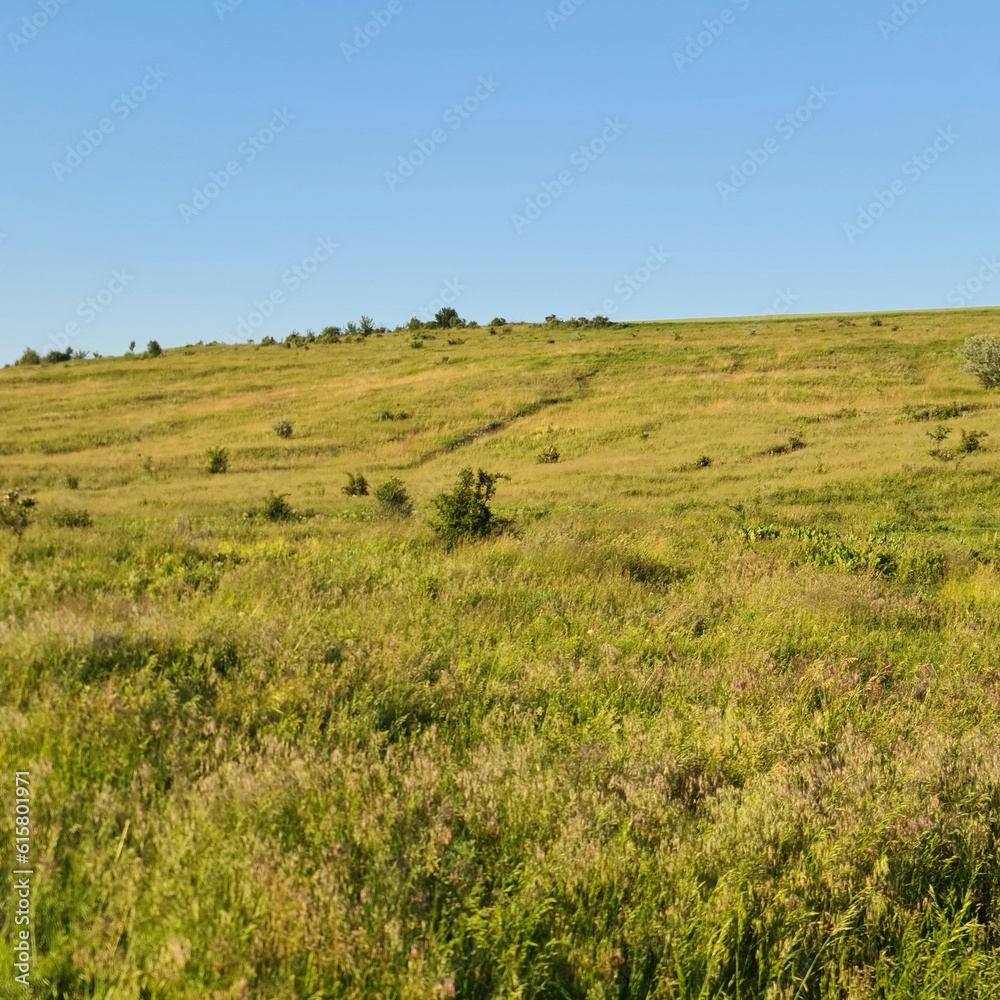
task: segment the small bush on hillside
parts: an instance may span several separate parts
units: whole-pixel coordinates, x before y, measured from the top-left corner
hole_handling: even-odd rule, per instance
[[[64,352],[61,352],[57,350],[53,350],[47,353],[43,359],[43,363],[48,364],[53,364],[64,363],[72,359],[74,355],[72,348]]]
[[[147,357],[152,358],[158,357],[163,354],[163,349],[155,339],[148,342],[146,352]]]
[[[261,515],[270,522],[285,522],[293,519],[295,515],[294,510],[286,499],[288,494],[277,495],[272,492],[265,502]]]
[[[89,512],[85,510],[65,510],[56,512],[53,517],[54,522],[58,527],[69,528],[88,528],[93,526],[93,520]]]
[[[438,513],[433,525],[449,549],[464,540],[482,539],[498,533],[509,526],[509,522],[496,516],[489,505],[495,494],[498,482],[509,477],[503,475],[488,473],[481,469],[474,474],[471,468],[466,468],[459,474],[457,483],[452,492],[441,494],[433,501]]]
[[[489,325],[492,327],[503,327],[507,325],[507,319],[500,317],[494,317],[491,321]]]
[[[993,388],[1000,387],[1000,338],[979,335],[968,339],[957,354],[962,361],[961,371],[975,375],[983,388]]]
[[[559,462],[561,455],[557,448],[552,445],[548,445],[542,452],[538,454],[537,459],[538,463],[543,464],[554,464]]]
[[[207,461],[208,459],[207,471],[211,474],[225,474],[228,470],[228,450],[224,448],[210,448],[207,453]]]
[[[369,485],[364,475],[360,474],[348,474],[348,484],[342,489],[343,493],[349,496],[356,496],[365,497],[369,495]]]
[[[807,446],[805,442],[797,436],[791,436],[787,443],[774,446],[759,454],[762,456],[778,456],[788,454],[803,449]]]
[[[974,411],[979,408],[977,404],[960,404],[953,402],[948,404],[909,406],[905,407],[904,411],[910,419],[916,422],[928,421],[932,419],[940,421],[958,418],[965,413]]]
[[[37,504],[33,497],[23,496],[18,489],[11,489],[3,494],[0,498],[0,526],[14,535],[19,540],[31,522],[31,511]]]
[[[286,419],[282,418],[273,425],[273,429],[278,437],[286,440],[292,438],[294,433],[293,424]]]
[[[38,352],[31,348],[27,348],[19,359],[15,362],[15,366],[40,365],[42,360]]]
[[[263,519],[273,523],[279,523],[302,519],[315,516],[314,511],[307,511],[301,514],[295,511],[287,500],[288,494],[276,494],[271,492],[261,507],[255,507],[245,511],[243,517],[247,520]]]
[[[394,477],[377,488],[374,495],[378,503],[380,513],[384,516],[409,517],[413,511],[413,503],[402,481]]]
[[[961,430],[961,440],[956,449],[957,453],[961,455],[966,455],[983,450],[982,440],[989,436],[987,432],[977,431],[969,431]]]
[[[435,313],[435,325],[442,329],[457,328],[465,325],[465,321],[461,319],[456,309],[452,307],[444,307]]]
[[[401,410],[391,411],[393,410],[385,410],[380,412],[378,418],[379,422],[404,421],[410,419],[411,415],[409,412]]]
[[[68,490],[78,490],[80,483],[80,481],[78,477],[74,475],[67,475],[64,479],[64,484]]]

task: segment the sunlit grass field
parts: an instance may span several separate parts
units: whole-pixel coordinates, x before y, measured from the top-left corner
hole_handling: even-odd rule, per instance
[[[597,330],[563,325],[441,331],[416,350],[405,333],[303,347],[213,346],[0,371],[0,484],[38,499],[24,537],[0,537],[0,761],[8,805],[0,811],[0,990],[26,996],[13,982],[13,774],[32,773],[36,997],[215,1000],[503,998],[805,1000],[994,998],[1000,995],[1000,397],[960,372],[955,350],[972,334],[1000,334],[1000,311],[647,323]],[[514,524],[507,534],[447,550],[432,528],[433,501],[465,467],[503,474],[494,509]],[[382,517],[372,498],[344,496],[348,474],[403,480],[416,506],[412,518]],[[944,462],[930,456],[936,426],[948,428],[945,451],[971,431],[986,432],[982,449]],[[274,493],[302,516],[277,524],[245,516]],[[207,449],[227,448],[229,472],[208,474]],[[283,417],[295,427],[288,440],[272,428]],[[90,527],[63,526],[86,510]]]

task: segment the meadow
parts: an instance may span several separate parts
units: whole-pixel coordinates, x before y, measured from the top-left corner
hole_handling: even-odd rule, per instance
[[[30,995],[14,982],[14,773],[32,775],[33,997],[222,1000],[508,1000],[928,1000],[1000,996],[1000,477],[1000,395],[960,371],[956,351],[969,335],[1000,335],[1000,310],[950,312],[623,324],[600,330],[559,323],[439,331],[416,348],[408,334],[348,337],[335,344],[209,346],[0,370],[0,488],[35,498],[24,533],[0,536],[0,770],[6,805],[0,812],[0,993]],[[448,547],[433,529],[434,501],[465,468],[501,474],[493,509],[511,524],[501,534]],[[415,507],[408,518],[343,490],[349,475],[403,483]],[[208,450],[225,448],[226,472],[208,472]],[[272,498],[285,498],[284,520],[262,515]]]

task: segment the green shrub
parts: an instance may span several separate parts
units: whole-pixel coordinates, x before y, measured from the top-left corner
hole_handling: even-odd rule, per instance
[[[146,352],[146,356],[150,358],[155,358],[163,354],[163,349],[155,339],[148,342]]]
[[[343,493],[349,496],[359,496],[364,497],[369,495],[369,485],[364,475],[360,474],[348,474],[348,482],[347,486],[343,487]]]
[[[452,307],[444,307],[435,313],[435,325],[439,328],[443,329],[456,328],[463,326],[464,322],[460,317],[456,309]]]
[[[968,339],[957,353],[962,362],[961,371],[975,376],[983,388],[993,388],[1000,387],[1000,338],[980,335]]]
[[[380,513],[384,516],[409,517],[413,511],[413,504],[403,482],[399,479],[394,477],[377,488],[374,494],[379,506]]]
[[[284,418],[282,418],[273,425],[273,430],[278,437],[285,440],[292,438],[294,433],[294,428],[291,422]]]
[[[294,510],[286,499],[288,494],[277,495],[272,492],[265,502],[262,513],[263,517],[272,522],[282,522],[292,520],[295,516]]]
[[[439,494],[433,501],[438,513],[433,525],[449,549],[464,540],[481,539],[498,533],[509,526],[509,522],[497,517],[489,505],[495,494],[498,481],[509,478],[503,475],[488,473],[481,469],[474,474],[471,468],[466,468],[459,474],[457,483],[452,492]]]
[[[40,365],[42,360],[38,352],[31,348],[27,348],[19,359],[14,363],[17,366]]]
[[[0,498],[0,526],[9,531],[19,540],[31,522],[31,511],[37,504],[33,497],[23,496],[18,489],[11,489],[3,494]]]
[[[542,452],[538,454],[537,459],[538,463],[543,464],[554,464],[559,462],[561,455],[557,448],[552,445],[548,445]]]
[[[793,436],[789,438],[787,443],[774,446],[760,453],[760,456],[778,456],[787,454],[804,449],[807,445],[799,436]]]
[[[989,436],[987,432],[977,431],[969,431],[961,430],[961,440],[956,449],[957,453],[961,455],[966,455],[983,450],[982,441]]]
[[[211,474],[225,474],[228,470],[228,450],[224,448],[210,448],[207,453],[208,464],[207,471]]]
[[[80,483],[80,481],[78,477],[74,475],[67,475],[64,479],[64,485],[70,490],[78,490]]]
[[[85,510],[65,510],[56,512],[53,516],[54,523],[59,527],[68,528],[90,528],[93,524],[93,520],[89,512]]]

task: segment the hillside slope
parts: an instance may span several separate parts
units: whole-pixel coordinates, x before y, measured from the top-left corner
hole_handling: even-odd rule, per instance
[[[749,998],[984,997],[1000,992],[1000,661],[996,655],[1000,614],[1000,397],[961,373],[954,352],[970,334],[1000,334],[1000,311],[860,316],[638,324],[604,330],[533,326],[442,332],[416,349],[404,335],[304,348],[216,346],[0,371],[0,485],[37,498],[25,535],[0,539],[0,760],[5,774],[30,772],[36,996],[113,998]],[[430,526],[434,499],[466,467],[505,474],[494,506],[515,525],[507,534],[447,551]],[[373,498],[344,496],[348,473],[377,484],[398,476],[416,504],[413,518],[383,516]],[[0,983],[13,967],[16,928],[7,910],[0,919]],[[285,496],[295,516],[274,524],[259,514],[271,495]],[[207,473],[208,449],[227,448],[228,472]],[[12,856],[13,813],[2,811],[0,847]],[[981,450],[955,451],[974,432],[984,433]],[[272,428],[283,417],[295,430],[284,440]],[[12,899],[10,865],[0,887]]]

